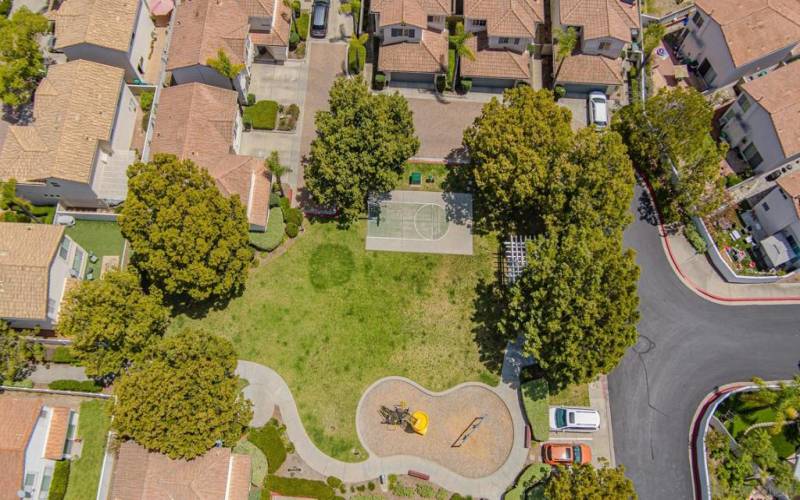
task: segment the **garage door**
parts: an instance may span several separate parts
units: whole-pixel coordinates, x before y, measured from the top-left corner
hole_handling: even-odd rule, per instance
[[[398,86],[403,86],[426,87],[433,88],[433,75],[426,73],[411,73],[397,72],[391,74],[390,84]]]
[[[514,86],[515,80],[507,79],[482,78],[478,77],[473,77],[472,80],[473,84],[473,88],[477,87],[496,88],[510,88]]]

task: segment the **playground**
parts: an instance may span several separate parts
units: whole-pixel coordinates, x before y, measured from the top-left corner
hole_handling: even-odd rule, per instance
[[[370,200],[367,227],[366,250],[472,255],[472,198],[470,194],[414,191],[393,191]]]
[[[362,398],[357,411],[357,428],[363,444],[370,454],[380,457],[407,455],[423,458],[439,464],[464,477],[477,478],[492,474],[501,467],[509,455],[513,442],[513,429],[511,415],[504,401],[488,387],[480,384],[467,383],[441,393],[433,393],[404,378],[390,377],[381,380],[369,388]]]

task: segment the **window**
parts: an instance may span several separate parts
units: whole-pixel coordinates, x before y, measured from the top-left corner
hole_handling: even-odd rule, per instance
[[[509,38],[507,37],[501,37],[498,39],[498,43],[501,44],[508,44],[509,42]]]
[[[757,149],[754,143],[750,143],[743,152],[743,155],[745,159],[752,168],[758,167],[763,161],[763,159]]]
[[[72,267],[72,270],[79,274],[81,270],[84,255],[81,249],[76,249]]]
[[[698,72],[701,74],[706,83],[710,84],[716,76],[716,72],[714,70],[711,66],[710,62],[707,59],[702,62],[698,68]]]
[[[60,187],[60,185],[59,183],[54,181],[50,181],[50,185],[54,187]]]
[[[602,51],[608,50],[611,46],[611,43],[606,41],[603,41],[599,43],[599,50]]]
[[[694,15],[692,19],[692,22],[699,28],[703,26],[704,20],[700,12],[698,10]]]
[[[487,26],[486,25],[486,20],[480,19],[482,20],[472,20],[471,22],[472,26],[483,27]]]
[[[413,38],[415,35],[415,30],[412,28],[391,28],[391,35],[393,38],[400,37],[406,37]]]
[[[70,247],[70,240],[66,237],[62,239],[59,249],[59,255],[64,261],[67,258]]]
[[[725,113],[720,119],[720,125],[723,126],[728,123],[731,119],[733,119],[735,112],[733,108],[729,108]]]
[[[441,16],[433,16],[429,15],[428,17],[427,15],[427,22],[430,23],[441,23],[442,21]]]
[[[770,209],[769,205],[765,202],[762,204],[764,211],[769,211]]]
[[[514,38],[513,40],[513,44],[516,45],[518,45],[520,42],[520,38]]]
[[[26,489],[29,488],[33,487],[34,484],[36,479],[36,474],[34,473],[26,473],[25,478],[24,485]]]
[[[746,93],[743,93],[738,97],[737,102],[739,106],[742,110],[743,112],[747,112],[751,105],[751,103]]]

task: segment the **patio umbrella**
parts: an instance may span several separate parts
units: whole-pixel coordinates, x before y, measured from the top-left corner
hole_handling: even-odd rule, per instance
[[[151,12],[154,16],[162,16],[169,15],[174,8],[174,4],[173,0],[148,0],[149,8]]]

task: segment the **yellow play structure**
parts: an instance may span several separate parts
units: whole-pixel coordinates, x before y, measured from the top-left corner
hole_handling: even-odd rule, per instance
[[[408,408],[408,404],[403,401],[398,405],[394,405],[393,409],[385,406],[381,407],[380,412],[383,418],[383,423],[396,427],[403,425],[407,425],[416,433],[423,436],[427,433],[429,422],[429,417],[424,411],[417,410],[412,413]]]

